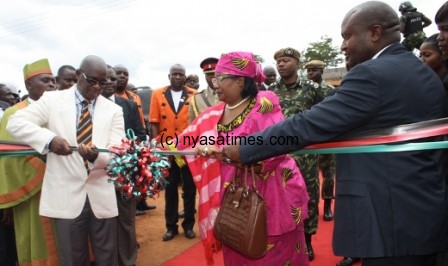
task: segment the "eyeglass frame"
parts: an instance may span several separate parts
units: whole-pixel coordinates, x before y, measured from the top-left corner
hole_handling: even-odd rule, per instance
[[[212,83],[214,86],[218,86],[224,79],[231,78],[237,78],[237,76],[231,75],[219,75],[221,76],[216,76],[211,79]]]
[[[92,87],[98,84],[99,86],[99,87],[103,88],[109,86],[111,84],[111,80],[109,79],[108,78],[106,82],[102,81],[98,81],[98,80],[87,77],[85,73],[80,71],[80,72],[83,76],[86,81],[89,85],[91,87]]]

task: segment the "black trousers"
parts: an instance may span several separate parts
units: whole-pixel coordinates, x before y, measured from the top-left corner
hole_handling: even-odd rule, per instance
[[[195,222],[195,206],[196,188],[190,171],[187,165],[181,168],[174,162],[173,162],[167,179],[168,183],[165,189],[165,217],[167,230],[172,231],[178,231],[178,226],[177,224],[179,219],[178,214],[179,198],[178,187],[179,175],[182,179],[184,197],[183,201],[184,205],[185,217],[182,223],[183,230],[192,230]]]
[[[17,262],[17,253],[15,241],[15,234],[13,225],[6,225],[2,222],[3,218],[3,209],[0,209],[0,266],[15,266]]]
[[[436,254],[433,255],[424,255],[416,256],[418,255],[408,256],[396,257],[376,258],[366,258],[362,259],[362,266],[436,266]]]

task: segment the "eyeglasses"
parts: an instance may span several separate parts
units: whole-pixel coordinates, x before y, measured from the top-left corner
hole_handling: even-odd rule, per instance
[[[229,75],[223,75],[219,76],[215,76],[213,79],[212,77],[212,83],[214,86],[218,86],[220,82],[221,83],[224,79],[231,78],[235,78],[235,76]]]
[[[86,73],[81,72],[81,73],[86,81],[90,86],[94,86],[98,84],[99,84],[100,87],[107,87],[110,83],[110,81],[109,80],[105,81],[100,81],[90,78],[89,78],[84,74]]]

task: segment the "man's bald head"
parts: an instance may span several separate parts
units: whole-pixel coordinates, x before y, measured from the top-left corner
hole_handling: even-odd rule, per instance
[[[350,21],[354,23],[358,24],[366,29],[366,30],[376,25],[380,26],[382,29],[382,38],[389,44],[400,41],[399,18],[397,14],[391,6],[383,2],[377,1],[369,1],[358,5],[350,10],[346,15],[343,23]]]
[[[89,55],[84,58],[81,63],[79,69],[80,70],[83,72],[89,72],[93,70],[91,69],[104,69],[104,73],[105,73],[107,68],[106,65],[105,61],[101,58],[97,56],[93,55]]]
[[[100,94],[104,86],[108,84],[107,75],[107,67],[105,61],[101,58],[97,56],[93,55],[89,55],[83,59],[77,72],[77,85],[81,94],[85,99],[90,100],[96,99]]]
[[[397,13],[386,3],[378,1],[369,1],[352,8],[346,15],[341,26],[341,34],[344,40],[341,46],[341,49],[345,56],[347,69],[350,69],[358,64],[370,59],[381,50],[389,45],[400,41],[399,20]]]

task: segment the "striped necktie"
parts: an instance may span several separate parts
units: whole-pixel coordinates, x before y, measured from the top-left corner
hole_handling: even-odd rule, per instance
[[[82,103],[82,107],[81,114],[78,124],[77,135],[77,140],[78,144],[83,144],[87,146],[91,146],[92,142],[92,129],[93,127],[91,118],[90,113],[88,107],[89,102],[85,99]],[[84,160],[84,164],[88,170],[88,164],[87,160]]]

